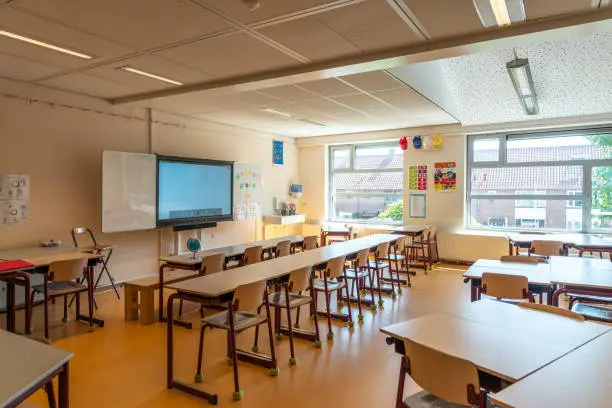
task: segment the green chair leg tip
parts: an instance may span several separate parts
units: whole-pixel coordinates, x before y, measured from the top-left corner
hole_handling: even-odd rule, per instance
[[[243,390],[240,390],[236,392],[233,392],[232,396],[234,401],[240,401],[243,397],[244,393]]]
[[[384,301],[383,300],[379,300],[378,302],[378,306],[383,306],[384,305]]]
[[[353,328],[354,327],[354,323],[353,321],[349,321],[347,325],[348,325],[349,328]]]
[[[274,336],[276,340],[282,340],[284,337],[285,336],[281,333],[276,333]]]
[[[64,323],[68,323],[70,320],[70,318],[68,317],[64,317],[63,319],[62,317],[62,322]]]
[[[398,295],[399,293],[401,295],[403,292],[404,291],[400,288],[398,291]]]
[[[364,315],[363,314],[359,314],[358,316],[358,320],[361,321],[365,320],[364,319]]]
[[[253,347],[252,348],[252,352],[255,353],[259,353],[260,350],[259,347],[255,346]]]
[[[279,367],[274,367],[269,370],[269,375],[275,377],[279,375],[280,373],[280,371]]]
[[[375,311],[377,310],[377,308],[376,304],[372,304],[370,307],[370,310]]]
[[[233,359],[231,357],[227,357],[226,360],[229,365],[233,365]]]
[[[338,307],[342,307],[344,306],[344,302],[342,301],[338,301],[337,304]]]
[[[297,358],[290,358],[289,361],[290,366],[296,366],[297,364]]]
[[[201,383],[203,381],[203,377],[202,373],[199,373],[194,376],[194,382],[197,383]]]
[[[412,283],[408,283],[407,285],[408,287],[412,287]]]
[[[315,348],[321,348],[322,346],[322,342],[319,340],[315,340],[314,343]]]
[[[327,334],[327,339],[329,340],[333,340],[335,336],[333,332],[331,332]]]

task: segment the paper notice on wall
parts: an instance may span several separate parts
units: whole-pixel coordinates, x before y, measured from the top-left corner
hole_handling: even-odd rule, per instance
[[[30,194],[29,179],[29,175],[4,174],[0,174],[0,225],[7,225],[24,223],[28,221],[29,198]]]
[[[261,165],[242,163],[234,163],[234,210],[233,212],[235,220],[254,219],[260,217],[261,200],[263,185],[263,181],[261,175]]]

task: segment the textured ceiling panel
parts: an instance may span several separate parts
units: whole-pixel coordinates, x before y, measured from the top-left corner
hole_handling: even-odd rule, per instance
[[[591,7],[591,0],[529,0],[524,2],[526,17],[530,20],[542,18],[554,15],[572,13],[583,11]]]
[[[334,0],[266,0],[260,1],[260,5],[257,9],[252,11],[240,0],[200,0],[229,16],[243,23],[251,23],[269,19],[296,12],[310,8],[323,5],[334,2]]]
[[[309,82],[301,83],[298,86],[326,97],[339,96],[359,93],[359,91],[353,87],[342,82],[334,78],[327,79]]]
[[[50,86],[79,93],[106,98],[111,98],[119,96],[141,92],[143,89],[122,83],[109,80],[95,76],[81,73],[75,73],[43,81],[42,80],[41,84]]]
[[[449,90],[456,100],[461,121],[465,125],[485,124],[572,116],[589,115],[612,112],[612,33],[590,35],[573,41],[550,42],[516,50],[519,57],[529,58],[541,114],[534,116],[524,115],[504,64],[513,58],[513,52],[510,50],[470,55],[441,61],[442,67],[448,82]]]
[[[369,72],[342,77],[342,80],[346,81],[360,89],[369,92],[404,88],[405,86],[402,82],[390,75],[384,71],[373,71]]]
[[[429,34],[435,39],[485,30],[482,24],[477,13],[472,0],[403,0],[404,2],[424,27]]]
[[[264,89],[262,92],[268,95],[291,102],[300,100],[311,99],[317,95],[312,92],[306,90],[293,85],[284,86]]]
[[[19,56],[10,54],[0,53],[0,76],[22,80],[31,80],[35,78],[53,74],[62,70],[62,68],[47,64],[25,59]]]

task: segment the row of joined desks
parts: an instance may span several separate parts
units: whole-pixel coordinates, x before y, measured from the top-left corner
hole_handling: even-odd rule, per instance
[[[496,260],[479,259],[463,274],[464,278],[470,280],[472,285],[471,300],[474,301],[478,299],[477,289],[481,283],[482,274],[486,272],[526,276],[530,285],[537,287],[535,292],[553,294],[553,289],[558,285],[563,285],[564,287],[556,291],[552,299],[554,305],[559,295],[568,291],[605,295],[611,296],[612,286],[612,262],[604,259],[553,256],[546,262],[534,264],[529,264],[514,262],[504,262]]]
[[[231,300],[231,295],[237,287],[257,282],[272,280],[285,276],[298,269],[325,265],[329,260],[343,256],[349,259],[353,257],[360,251],[366,249],[374,250],[379,244],[387,242],[394,243],[400,236],[391,234],[375,234],[364,237],[346,241],[299,253],[229,270],[219,273],[198,277],[165,286],[178,292],[169,297],[167,307],[169,316],[173,315],[173,302],[180,299],[204,303],[211,299]],[[212,403],[216,403],[217,395],[191,386],[175,379],[173,369],[173,319],[169,318],[167,330],[167,387],[177,389],[207,400]],[[238,354],[238,357],[251,362],[257,361],[255,356],[250,353]],[[262,366],[268,364],[260,358]]]
[[[509,243],[509,255],[513,255],[513,247],[517,256],[519,248],[530,248],[532,242],[538,240],[557,241],[561,241],[566,251],[569,248],[575,248],[579,250],[598,252],[612,252],[612,239],[599,237],[595,235],[574,233],[576,234],[542,234],[508,233],[506,236]]]

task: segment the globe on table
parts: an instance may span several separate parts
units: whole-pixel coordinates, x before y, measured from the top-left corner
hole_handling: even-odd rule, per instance
[[[201,244],[200,240],[196,238],[190,237],[187,241],[187,249],[193,253],[193,259],[196,259],[196,253],[200,251],[201,249]]]

